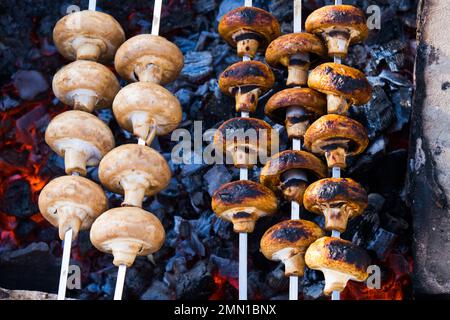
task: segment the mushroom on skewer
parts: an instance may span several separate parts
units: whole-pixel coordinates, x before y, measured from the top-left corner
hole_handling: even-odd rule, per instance
[[[163,190],[169,183],[171,176],[170,169],[165,159],[156,151],[148,147],[135,144],[125,144],[114,149],[104,156],[99,166],[99,178],[103,185],[113,192],[125,195],[122,206],[132,206],[141,207],[145,196],[151,196]]]
[[[221,152],[226,158],[231,157],[235,167],[242,168],[251,168],[264,159],[261,157],[270,157],[271,152],[272,142],[276,138],[276,134],[272,130],[271,126],[264,121],[254,118],[233,118],[226,121],[219,127],[214,136],[214,144],[217,152]]]
[[[131,38],[124,42],[117,52],[114,61],[115,67],[120,76],[129,81],[135,82],[138,81],[152,82],[157,84],[164,85],[173,81],[178,77],[184,64],[184,58],[179,48],[174,44],[163,37],[149,34],[142,34]]]
[[[306,33],[293,33],[281,36],[271,42],[266,51],[265,57],[268,64],[274,67],[281,65],[288,68],[288,76],[286,84],[288,86],[302,86],[307,84],[308,72],[311,63],[319,57],[326,55],[326,49],[319,38],[312,34]]]
[[[366,148],[369,142],[365,128],[358,122],[347,117],[333,114],[329,114],[321,117],[312,124],[307,130],[304,137],[304,144],[305,148],[315,154],[321,155],[325,155],[327,162],[329,168],[337,167],[342,169],[346,169],[346,157],[353,156],[362,153]]]
[[[95,219],[107,209],[107,199],[102,188],[95,183],[83,177],[75,176],[61,176],[50,181],[42,190],[39,196],[38,204],[41,213],[47,221],[59,229],[59,237],[63,241],[66,233],[69,229],[73,229],[73,240],[77,237],[79,230],[84,230],[89,229]]]
[[[60,156],[64,156],[65,170],[67,174],[78,173],[84,177],[86,174],[86,166],[96,166],[104,155],[113,148],[115,144],[113,134],[107,125],[102,121],[90,113],[76,110],[70,110],[62,113],[53,118],[46,129],[45,136],[46,143]]]
[[[319,270],[323,272],[325,280],[324,294],[329,295],[334,291],[340,292],[343,291],[348,281],[351,280],[361,282],[366,280],[368,276],[367,269],[370,265],[371,259],[365,250],[350,242],[342,239],[330,237],[322,237],[310,245],[305,254],[305,260],[306,264],[310,269]]]
[[[53,78],[52,87],[55,96],[65,104],[72,106],[74,109],[92,113],[94,109],[110,107],[115,96],[120,89],[119,82],[113,73],[106,67],[98,63],[90,61],[78,60],[65,66],[58,71]]]
[[[336,56],[343,58],[347,56],[349,45],[361,42],[367,39],[369,30],[366,23],[366,19],[364,13],[360,9],[350,5],[329,5],[316,10],[307,17],[305,24],[306,31],[315,34],[320,35],[327,43],[329,57]]]
[[[149,255],[159,250],[162,246],[165,240],[165,232],[161,223],[155,215],[142,209],[135,207],[122,207],[111,209],[102,214],[93,224],[90,233],[90,238],[93,245],[100,251],[112,254],[114,258],[113,262],[115,266],[119,266],[123,265],[130,267],[137,256],[144,256]]]
[[[260,178],[261,183],[275,191],[281,191],[285,199],[289,201],[295,201],[301,205],[303,201],[303,195],[308,183],[308,179],[317,178],[324,178],[327,174],[327,170],[322,161],[312,154],[304,151],[292,150],[287,150],[276,154],[267,162],[261,171]]]
[[[182,118],[182,113],[181,106],[178,100],[170,91],[159,85],[149,82],[138,82],[129,85],[120,90],[113,102],[113,109],[114,115],[120,126],[125,129],[132,132],[138,137],[145,141],[147,145],[150,145],[155,135],[164,135],[169,133],[177,127]]]
[[[368,205],[368,197],[366,192],[361,185],[349,178],[326,178],[313,183],[305,190],[303,203],[306,209],[317,214],[323,214],[325,218],[325,228],[329,231],[335,230],[341,232],[346,230],[348,220],[360,215],[364,212]]]
[[[306,250],[311,243],[324,236],[322,229],[314,223],[306,220],[285,220],[273,226],[266,231],[263,236],[260,243],[260,250],[267,259],[275,261],[282,261],[285,267],[285,276],[303,276],[305,265],[304,257]]]
[[[341,64],[331,63],[325,63],[315,68],[310,74],[308,80],[308,86],[327,95],[327,107],[328,113],[347,115],[350,105],[363,105],[370,101],[372,93],[372,88],[366,77],[361,71]]]
[[[308,127],[312,121],[325,114],[326,110],[326,100],[324,95],[316,91],[309,88],[289,88],[281,91],[273,95],[266,104],[265,109],[265,114],[274,121],[280,124],[285,124],[289,139],[302,139]]]
[[[258,50],[262,50],[266,48],[269,43],[280,35],[280,26],[275,17],[267,11],[254,7],[239,7],[223,15],[219,23],[218,31],[222,38],[232,46],[237,48],[237,53],[239,57],[248,56],[253,58]]]
[[[257,61],[241,61],[230,66],[219,76],[219,86],[222,92],[228,95],[234,96],[236,101],[236,112],[255,112],[259,97],[259,96],[268,91],[273,86],[275,78],[271,69],[264,63]]]
[[[212,196],[212,209],[218,216],[233,223],[234,231],[238,233],[251,233],[254,229],[256,220],[264,216],[273,215],[278,210],[278,202],[276,197],[271,190],[260,184],[246,180],[241,180],[228,183],[221,186]]]
[[[53,40],[59,52],[66,58],[70,60],[87,60],[107,62],[112,60],[118,48],[125,40],[125,34],[121,26],[113,17],[108,14],[96,11],[85,10],[83,11],[75,12],[65,16],[58,21],[53,31]]]

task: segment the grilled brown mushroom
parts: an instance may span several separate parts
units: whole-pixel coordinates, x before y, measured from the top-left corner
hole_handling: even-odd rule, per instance
[[[50,222],[53,226],[58,227],[61,240],[64,240],[66,231],[73,229],[73,239],[76,239],[79,231],[89,229],[95,219],[102,213],[107,210],[107,199],[102,188],[95,183],[85,178],[76,176],[63,176],[54,179],[45,186],[40,193],[38,202],[40,211],[46,220]]]
[[[99,166],[99,178],[103,185],[113,192],[125,195],[122,206],[132,206],[141,207],[145,196],[151,196],[163,190],[169,183],[171,176],[170,169],[166,161],[157,151],[145,146],[134,144],[125,144],[114,149],[104,156]]]
[[[303,194],[308,184],[308,179],[319,178],[324,178],[327,174],[327,169],[320,159],[309,153],[304,151],[287,150],[276,154],[267,162],[261,171],[260,178],[260,182],[274,191],[281,191],[285,199],[298,202],[301,205],[303,201]]]
[[[368,36],[368,28],[366,23],[366,19],[363,12],[359,9],[353,6],[347,5],[329,5],[316,10],[307,17],[305,24],[306,31],[315,34],[322,36],[326,40],[328,48],[328,54],[332,56],[336,55],[345,58],[347,55],[349,45],[364,41]]]
[[[66,58],[70,60],[85,60],[102,61],[107,62],[113,59],[117,49],[125,40],[125,34],[120,25],[111,15],[97,11],[86,10],[84,11],[75,12],[65,16],[58,21],[53,31],[53,40],[59,52]]]
[[[120,89],[119,82],[113,73],[106,67],[101,64],[95,62],[89,61],[78,60],[67,65],[60,69],[54,76],[52,85],[55,96],[65,104],[72,106],[76,109],[92,113],[96,109],[110,107],[115,96]]]
[[[275,78],[270,68],[265,64],[258,61],[241,61],[230,66],[219,76],[219,86],[222,92],[235,97],[236,103],[236,112],[254,112],[257,105],[259,96],[269,90],[273,86]]]
[[[305,260],[306,264],[310,269],[319,270],[323,272],[325,279],[325,283],[324,294],[329,295],[334,291],[343,291],[348,281],[351,280],[361,282],[366,280],[368,276],[367,269],[370,265],[371,259],[365,250],[350,242],[342,239],[329,237],[322,237],[310,245],[305,254]]]
[[[269,189],[260,184],[246,180],[241,180],[228,183],[221,186],[212,196],[212,208],[216,215],[233,223],[234,231],[238,233],[249,233],[253,232],[256,221],[261,217],[271,215],[277,212],[278,204],[277,199],[273,192]]]
[[[150,145],[155,135],[164,135],[169,133],[177,127],[182,118],[182,112],[180,104],[178,100],[172,93],[161,86],[150,82],[138,82],[129,85],[120,90],[113,102],[113,112],[120,126],[125,129],[132,132],[138,137],[146,141],[147,145]]]
[[[179,48],[174,44],[163,37],[149,34],[141,34],[129,39],[119,48],[115,57],[115,67],[120,76],[129,81],[139,81],[152,82],[163,85],[174,81],[179,75],[184,64],[184,58]]]
[[[270,157],[271,153],[272,142],[277,139],[277,135],[272,130],[271,126],[264,121],[253,118],[233,118],[226,121],[219,127],[214,136],[214,145],[217,152],[226,156],[225,164],[231,163],[231,157],[235,167],[242,168],[251,168],[259,162],[265,163],[266,158]]]
[[[324,63],[316,68],[310,73],[308,81],[308,86],[327,95],[327,107],[328,113],[332,113],[346,115],[350,105],[363,105],[370,101],[372,93],[372,89],[366,77],[361,71],[341,64],[331,63]]]
[[[305,190],[303,204],[306,209],[317,214],[323,214],[325,218],[325,228],[329,231],[335,230],[341,232],[346,230],[348,220],[360,215],[364,212],[368,205],[368,197],[366,192],[362,186],[353,180],[348,178],[326,178],[313,183]]]
[[[266,104],[264,113],[274,121],[281,124],[285,124],[289,138],[302,139],[310,123],[326,112],[326,100],[324,95],[314,90],[307,88],[290,88],[278,92],[271,97]]]
[[[260,250],[267,259],[275,261],[282,261],[285,267],[285,276],[303,276],[305,265],[304,257],[306,250],[310,244],[319,238],[324,236],[322,229],[314,223],[306,220],[285,220],[273,226],[266,231],[263,236],[260,243]]]
[[[304,147],[315,154],[325,155],[327,162],[329,168],[338,167],[342,169],[346,169],[346,160],[347,156],[353,156],[362,153],[368,145],[369,141],[365,128],[358,122],[347,117],[333,114],[323,116],[314,122],[307,130],[304,137]]]
[[[288,68],[288,76],[286,84],[289,86],[302,86],[307,84],[309,66],[314,59],[318,56],[324,56],[326,53],[326,49],[319,38],[314,35],[307,33],[291,33],[279,37],[270,43],[266,51],[265,57],[268,64],[274,67],[281,65]]]
[[[111,209],[102,214],[93,224],[90,233],[90,238],[93,245],[99,250],[106,253],[111,253],[114,257],[113,263],[117,266],[123,265],[130,267],[133,263],[136,257],[149,255],[159,250],[162,246],[165,240],[165,232],[163,226],[156,216],[151,213],[136,207],[121,207]]]
[[[53,118],[46,129],[45,136],[46,143],[59,155],[64,157],[66,173],[70,175],[75,172],[85,176],[86,174],[86,166],[96,166],[107,152],[113,148],[115,144],[112,132],[106,124],[95,116],[86,112],[75,110],[71,110],[62,113]]]
[[[280,35],[280,27],[278,21],[267,11],[254,7],[239,7],[231,11],[230,11],[223,16],[219,23],[218,30],[222,38],[235,48],[237,45],[237,54],[241,57],[245,56],[254,57],[257,51],[265,49],[271,41]]]

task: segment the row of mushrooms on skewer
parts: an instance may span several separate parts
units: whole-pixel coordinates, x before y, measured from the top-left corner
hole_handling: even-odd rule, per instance
[[[177,78],[184,64],[183,56],[178,47],[161,36],[146,34],[138,35],[125,41],[125,35],[119,23],[110,15],[100,12],[87,10],[69,14],[58,21],[54,29],[53,38],[60,53],[69,60],[75,60],[59,70],[53,78],[53,92],[58,99],[74,109],[57,115],[48,125],[45,135],[46,142],[56,153],[64,158],[66,176],[56,178],[46,185],[40,193],[39,206],[41,213],[50,223],[59,228],[60,239],[64,240],[67,231],[72,230],[75,238],[80,230],[91,229],[90,236],[93,245],[101,251],[113,254],[115,266],[131,266],[137,256],[146,256],[159,250],[164,243],[165,233],[163,226],[156,216],[142,209],[143,198],[153,196],[168,185],[171,175],[167,160],[150,146],[155,136],[168,134],[178,126],[182,116],[181,106],[176,97],[162,86]],[[120,127],[134,134],[139,140],[139,144],[125,144],[115,148],[114,136],[108,126],[92,113],[101,108],[111,108]],[[101,184],[111,191],[125,196],[121,207],[108,210],[107,199],[103,190],[98,184],[85,178],[88,166],[99,166],[98,173]],[[117,72],[121,77],[131,83],[122,88],[113,72],[99,62],[109,63],[113,61]]]
[[[256,52],[265,50],[265,60],[273,67],[288,67],[287,88],[273,95],[265,105],[265,113],[273,122],[284,124],[290,139],[300,139],[307,151],[289,150],[274,154],[265,164],[260,175],[259,183],[251,181],[237,181],[224,184],[212,196],[212,210],[220,217],[232,222],[235,232],[253,232],[257,218],[275,214],[278,210],[277,194],[281,194],[285,200],[297,202],[311,212],[325,216],[324,230],[345,232],[349,220],[363,213],[368,204],[367,194],[362,186],[350,178],[326,178],[332,168],[346,169],[347,158],[362,153],[369,143],[365,129],[361,124],[347,116],[349,108],[370,102],[372,89],[365,75],[358,70],[338,63],[322,63],[309,72],[310,66],[317,63],[318,59],[327,55],[345,58],[350,44],[363,41],[369,36],[363,11],[348,5],[324,6],[313,12],[306,20],[306,32],[293,33],[280,36],[280,28],[275,18],[269,13],[255,7],[240,7],[225,14],[219,24],[219,33],[227,42],[236,47],[239,56],[255,57]],[[346,240],[326,236],[324,231],[315,223],[301,219],[283,221],[268,229],[261,240],[261,251],[268,259],[284,262],[286,276],[303,276],[305,264],[310,268],[322,271],[325,277],[325,294],[344,289],[348,280],[364,281],[368,275],[366,271],[371,259],[364,250]],[[256,153],[271,150],[273,131],[268,123],[258,119],[248,118],[235,118],[224,122],[217,131],[214,142],[223,148],[223,152],[231,154],[235,167],[253,167]],[[236,98],[236,112],[255,112],[259,97],[270,90],[274,83],[274,76],[269,66],[261,61],[243,61],[227,67],[218,80],[221,91]],[[222,141],[225,130],[253,129],[257,132],[263,129],[267,132],[256,141]],[[326,164],[319,157],[325,157]]]

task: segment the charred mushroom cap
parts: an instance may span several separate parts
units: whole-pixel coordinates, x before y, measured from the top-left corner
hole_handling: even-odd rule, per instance
[[[285,276],[303,276],[305,267],[304,256],[306,250],[311,243],[324,236],[324,233],[319,226],[312,222],[304,220],[285,220],[273,226],[266,231],[263,236],[260,243],[260,250],[267,259],[275,261],[282,261],[285,266]]]
[[[327,105],[328,113],[333,113],[346,115],[350,105],[362,105],[370,101],[372,93],[372,89],[366,77],[361,71],[341,64],[331,63],[325,63],[315,68],[310,74],[308,80],[308,86],[327,95]]]
[[[358,122],[347,117],[333,114],[323,116],[314,122],[307,130],[304,137],[304,147],[315,154],[325,155],[327,162],[329,168],[338,167],[342,169],[346,169],[346,157],[356,155],[362,153],[366,148],[369,142],[365,128]]]
[[[125,129],[132,132],[138,137],[146,141],[147,145],[150,145],[155,135],[164,135],[169,133],[177,127],[182,118],[182,111],[181,106],[178,100],[171,92],[159,85],[149,82],[138,82],[129,85],[120,90],[113,102],[113,112],[120,126]]]
[[[106,67],[101,64],[95,62],[89,61],[78,60],[67,65],[60,69],[54,76],[52,85],[55,96],[65,104],[72,106],[75,109],[93,113],[94,109],[110,107],[115,96],[120,89],[119,82],[113,73]]]
[[[305,24],[306,31],[312,33],[322,36],[326,40],[328,48],[328,53],[331,57],[335,55],[345,58],[347,55],[349,45],[364,41],[368,36],[368,29],[364,13],[359,9],[353,6],[347,5],[329,5],[316,10],[307,17]]]
[[[79,231],[89,229],[95,219],[102,213],[107,210],[107,199],[102,188],[95,183],[85,178],[77,176],[64,176],[53,179],[45,186],[40,193],[38,203],[40,211],[44,218],[54,226],[59,228],[59,237],[64,240],[66,231],[73,229],[73,239],[76,239]]]
[[[281,36],[270,43],[266,51],[265,57],[268,64],[274,67],[281,65],[288,68],[287,86],[301,86],[306,85],[308,77],[308,72],[311,62],[318,56],[324,56],[326,53],[326,49],[322,42],[317,36],[307,33],[292,33]]]
[[[85,176],[86,174],[86,166],[96,166],[107,152],[113,148],[115,144],[113,134],[107,125],[95,116],[86,112],[75,110],[71,110],[62,113],[53,118],[46,129],[45,136],[46,143],[59,155],[64,157],[66,173],[70,175],[75,172]]]
[[[125,144],[114,149],[104,156],[99,166],[99,178],[103,185],[113,192],[125,195],[122,206],[132,206],[141,207],[143,202],[144,196],[151,196],[163,190],[169,183],[171,176],[170,169],[164,157],[154,150],[145,146],[134,144]]]
[[[180,73],[184,64],[184,58],[179,48],[173,43],[163,37],[149,34],[141,34],[129,39],[119,48],[115,57],[115,67],[118,73],[125,79],[129,81],[139,81],[152,82],[163,85],[174,81]]]
[[[58,21],[53,31],[53,40],[59,52],[66,58],[70,60],[88,60],[108,62],[113,59],[118,47],[125,41],[125,34],[119,23],[113,17],[108,14],[97,11],[85,10],[83,11],[75,12],[65,16]]]
[[[214,135],[214,144],[216,151],[225,155],[226,159],[225,163],[230,163],[231,157],[235,167],[242,168],[251,168],[259,162],[264,163],[266,157],[270,157],[271,153],[272,144],[278,137],[269,124],[259,119],[251,118],[233,118],[224,122],[218,129]]]
[[[353,180],[348,178],[326,178],[313,183],[305,190],[303,203],[305,208],[309,211],[325,216],[325,227],[327,231],[336,230],[343,233],[346,229],[348,220],[362,214],[368,205],[368,197],[366,192],[362,186]]]
[[[136,207],[121,207],[108,210],[103,214],[93,223],[90,234],[90,238],[93,245],[99,250],[106,253],[110,253],[115,257],[113,262],[115,266],[125,265],[130,268],[137,256],[145,256],[153,253],[159,250],[165,242],[165,232],[163,226],[156,216],[151,213]]]
[[[350,242],[342,239],[329,237],[323,237],[311,244],[307,250],[305,256],[306,265],[311,269],[322,271],[325,277],[325,283],[324,294],[329,295],[334,291],[343,291],[348,281],[352,280],[361,282],[366,280],[368,276],[367,269],[371,262],[371,259],[365,250]]]
[[[265,109],[265,114],[275,122],[286,125],[287,131],[289,138],[293,138],[302,139],[310,123],[326,113],[326,100],[324,95],[314,90],[307,88],[290,88],[278,92],[271,97],[266,104]]]
[[[219,23],[218,30],[222,38],[232,46],[237,48],[237,53],[239,57],[248,56],[253,58],[258,50],[263,50],[274,39],[280,35],[280,25],[274,16],[267,11],[254,7],[239,7],[231,11],[230,11],[223,16]]]
[[[236,112],[254,112],[257,105],[259,96],[269,90],[273,86],[275,79],[272,70],[264,63],[257,61],[241,61],[230,66],[219,76],[219,86],[222,92],[235,97],[236,101]]]
[[[241,180],[228,183],[221,186],[212,196],[212,208],[216,215],[224,219],[232,222],[234,227],[234,231],[238,233],[249,233],[253,232],[256,220],[263,216],[272,215],[276,213],[278,206],[277,198],[271,190],[260,184],[246,180]]]
[[[295,172],[300,170],[314,178],[324,178],[327,174],[327,170],[323,162],[312,154],[304,151],[291,150],[287,150],[276,154],[267,162],[261,171],[260,178],[260,182],[269,188],[275,191],[280,191],[287,200],[292,201],[296,201],[301,205],[303,201],[303,194],[308,183],[306,175],[303,180],[295,177],[291,178],[286,178],[286,173],[291,172]]]

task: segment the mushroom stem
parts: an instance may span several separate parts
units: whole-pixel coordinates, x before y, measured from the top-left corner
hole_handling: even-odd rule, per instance
[[[82,224],[82,222],[85,218],[87,214],[83,209],[75,207],[71,205],[67,205],[61,207],[57,209],[58,221],[59,236],[61,240],[64,240],[66,232],[70,229],[72,229],[73,233],[72,241],[76,239]]]
[[[257,104],[259,96],[261,92],[260,88],[255,88],[251,90],[247,90],[249,89],[242,87],[238,87],[235,95],[236,107],[236,111],[239,112],[254,112],[256,109]]]
[[[97,61],[100,56],[102,51],[100,47],[96,44],[88,41],[84,42],[83,42],[77,46],[76,51],[76,59],[79,60],[84,60]]]
[[[239,233],[252,233],[254,229],[257,217],[252,213],[251,212],[243,211],[238,211],[232,215],[231,220],[233,224],[233,228],[234,232]]]
[[[340,206],[342,207],[336,208],[328,207],[323,210],[323,214],[325,218],[325,227],[327,231],[335,230],[342,233],[346,230],[349,216],[349,213],[344,208],[344,206]]]
[[[86,176],[87,171],[86,170],[86,166],[88,155],[81,150],[74,148],[66,148],[64,151],[65,170],[68,175],[70,175],[74,173],[78,173],[83,176]]]
[[[348,111],[349,107],[349,102],[344,98],[343,97],[331,94],[327,94],[327,113],[330,114],[335,114],[346,115]]]
[[[250,169],[254,167],[257,163],[257,151],[247,145],[240,145],[236,146],[232,153],[233,161],[234,166],[237,168],[246,168]]]
[[[237,53],[239,57],[250,56],[248,57],[254,58],[258,49],[259,45],[259,41],[258,40],[259,36],[256,34],[245,30],[241,30],[233,35],[234,40],[236,41],[237,49]]]
[[[98,98],[96,95],[87,93],[77,93],[73,95],[74,107],[75,110],[79,110],[91,113],[94,111]]]
[[[282,191],[284,198],[289,201],[295,201],[301,205],[303,204],[303,195],[307,187],[307,179],[306,175],[303,170],[295,169],[291,169],[283,174],[282,178],[282,183],[280,187]]]
[[[338,167],[342,169],[346,169],[346,156],[347,152],[345,148],[339,147],[337,147],[331,150],[327,150],[325,153],[327,164],[329,168]]]
[[[302,86],[307,84],[308,76],[308,72],[310,64],[310,58],[308,53],[294,55],[289,58],[288,71],[287,86]]]
[[[156,123],[154,119],[150,118],[150,114],[147,112],[134,112],[130,118],[132,123],[133,133],[134,135],[143,140],[145,140],[147,145],[151,145],[151,144],[154,139],[156,135]]]
[[[146,65],[138,65],[135,69],[136,80],[146,82],[150,82],[158,84],[161,83],[163,74],[163,69],[158,66],[159,65],[152,64],[148,64]]]
[[[142,249],[143,244],[138,241],[134,239],[118,238],[112,240],[107,245],[110,249],[114,257],[113,264],[116,266],[125,265],[129,267],[133,264],[136,257]]]
[[[323,272],[325,280],[324,294],[327,295],[331,295],[332,291],[342,292],[345,288],[347,284],[347,283],[351,278],[351,276],[347,274],[337,271],[329,269],[322,269],[321,271]]]
[[[304,118],[305,114],[304,109],[300,107],[289,107],[286,113],[285,125],[289,139],[303,139],[305,133],[310,123],[310,120]]]
[[[304,275],[305,262],[304,259],[304,253],[298,253],[284,260],[283,261],[283,262],[285,266],[285,276],[298,276],[300,277]]]
[[[124,191],[124,200],[121,205],[124,206],[142,207],[142,205],[145,195],[146,190],[149,186],[148,180],[141,175],[137,174],[130,174],[120,181],[120,183]]]
[[[350,34],[346,31],[341,31],[335,30],[327,33],[325,37],[326,39],[328,49],[328,53],[330,57],[337,56],[341,58],[345,58],[348,52],[348,48],[350,44]]]

